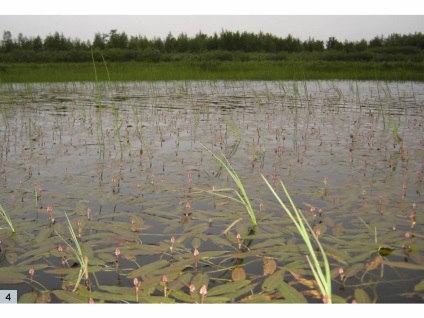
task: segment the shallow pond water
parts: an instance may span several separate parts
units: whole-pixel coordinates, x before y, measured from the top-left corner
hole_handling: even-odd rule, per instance
[[[262,178],[262,173],[286,202],[280,180],[319,238],[330,264],[333,302],[418,303],[424,300],[423,187],[424,153],[424,84],[407,82],[310,81],[303,82],[187,82],[12,84],[1,86],[0,154],[1,168],[0,203],[12,222],[16,233],[0,217],[0,289],[18,290],[19,302],[87,302],[90,298],[97,302],[209,302],[213,303],[254,302],[323,302],[306,257],[307,250],[297,230]],[[236,198],[238,189],[232,178],[206,148],[222,158],[227,158],[240,178],[255,212],[256,227],[243,205],[229,198]],[[85,256],[88,263],[88,277],[81,272]],[[204,298],[198,292],[204,284],[208,291]],[[137,294],[134,285],[135,278],[139,281]]]

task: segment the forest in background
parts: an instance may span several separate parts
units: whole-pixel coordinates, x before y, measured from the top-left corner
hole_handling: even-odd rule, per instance
[[[310,38],[306,41],[302,41],[290,35],[284,38],[267,33],[234,32],[225,30],[209,35],[199,32],[193,37],[189,37],[184,32],[175,37],[171,32],[164,39],[156,37],[149,39],[142,35],[134,36],[113,29],[108,33],[96,33],[92,42],[73,39],[57,32],[47,35],[43,40],[40,36],[28,37],[20,33],[15,38],[10,31],[4,31],[0,46],[0,63],[76,63],[106,60],[110,62],[125,62],[129,61],[152,62],[180,62],[231,61],[243,62],[248,61],[286,61],[297,60],[301,61],[400,62],[419,63],[423,62],[424,36],[421,32],[404,35],[395,33],[388,36],[376,36],[368,42],[364,39],[360,41],[340,41],[332,36],[326,41]]]

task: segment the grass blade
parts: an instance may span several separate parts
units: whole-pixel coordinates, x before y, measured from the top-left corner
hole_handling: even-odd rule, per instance
[[[331,275],[328,260],[324,250],[316,235],[300,210],[296,208],[296,207],[282,181],[280,181],[285,194],[289,201],[294,212],[294,213],[288,208],[263,175],[261,175],[267,185],[284,210],[292,220],[303,239],[307,247],[309,255],[306,256],[314,277],[315,277],[319,288],[326,302],[332,303],[331,286]],[[316,244],[317,244],[322,256],[324,264],[324,273],[313,247],[309,234],[309,232]]]
[[[7,213],[0,204],[0,214],[6,222],[7,222],[13,233],[15,233],[15,229],[14,228],[11,220],[8,214]]]

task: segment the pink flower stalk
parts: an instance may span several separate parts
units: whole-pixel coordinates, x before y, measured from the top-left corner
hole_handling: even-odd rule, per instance
[[[119,258],[120,252],[119,248],[116,248],[115,252],[116,258],[116,263],[119,263]]]
[[[190,296],[192,297],[195,290],[195,288],[194,284],[190,284],[189,288]]]
[[[82,224],[81,220],[79,220],[77,221],[78,229],[78,236],[81,240],[82,232]]]
[[[197,267],[199,252],[197,248],[195,248],[193,255],[194,255],[195,261],[195,266],[197,269]]]
[[[406,232],[404,235],[404,243],[402,247],[403,248],[405,248],[410,247],[406,244],[407,242],[407,240],[411,237],[411,233],[410,232]]]
[[[91,218],[91,213],[92,209],[90,208],[88,208],[87,211],[87,219],[90,220]]]
[[[236,237],[238,242],[238,247],[240,251],[241,248],[241,236],[238,232]]]
[[[320,228],[317,228],[315,233],[317,237],[318,239],[321,234],[321,232]]]
[[[90,297],[89,300],[89,304],[94,304],[94,300]]]
[[[135,220],[133,217],[131,220],[131,229],[134,233],[136,231],[135,224]]]
[[[136,299],[137,304],[139,300],[138,299],[139,286],[139,282],[137,278],[134,278],[133,282],[135,289]]]
[[[53,209],[51,205],[49,205],[47,206],[48,218],[51,224],[55,223],[54,222],[53,215],[52,216],[53,210]]]
[[[339,268],[339,272],[340,278],[343,282],[345,275],[344,277],[344,272],[343,268]]]
[[[171,244],[170,249],[172,254],[173,250],[173,247],[175,242],[175,238],[173,235],[170,240]]]
[[[324,181],[325,186],[329,185],[328,184],[328,176],[325,176]]]
[[[207,291],[206,285],[204,285],[200,288],[199,292],[201,295],[201,303],[203,303],[204,299],[205,295],[206,297]]]
[[[31,284],[33,280],[33,276],[35,272],[33,268],[31,268],[30,270],[29,268],[29,273],[31,281]]]
[[[162,281],[164,285],[164,297],[168,297],[167,296],[166,292],[167,290],[166,284],[168,280],[167,281],[167,277],[168,276],[164,275],[163,274]]]
[[[190,187],[191,189],[192,183],[192,174],[190,173],[188,173],[188,179]]]

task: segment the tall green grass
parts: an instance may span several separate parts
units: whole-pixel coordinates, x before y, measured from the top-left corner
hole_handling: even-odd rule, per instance
[[[227,188],[214,190],[208,192],[221,197],[227,198],[242,204],[245,208],[251,220],[252,224],[254,228],[257,226],[257,222],[254,209],[251,204],[248,196],[242,182],[236,172],[232,167],[230,163],[226,157],[221,153],[223,160],[208,148],[202,144],[202,145],[207,151],[213,155],[220,165],[220,166],[225,168],[228,173],[236,184],[238,189],[236,190],[231,188]],[[227,195],[222,194],[219,192],[234,192],[237,196],[237,198]]]
[[[75,248],[57,232],[56,233],[65,243],[73,252],[78,261],[79,265],[80,263],[80,268],[77,280],[74,287],[73,291],[76,291],[79,286],[82,279],[85,274],[86,279],[88,275],[88,261],[87,257],[84,256],[80,245],[71,223],[65,211],[65,214],[67,221],[70,234],[75,245]]]
[[[283,209],[293,222],[307,247],[308,253],[306,257],[321,293],[326,303],[332,303],[331,280],[331,274],[328,260],[325,252],[318,238],[301,211],[296,207],[289,194],[283,182],[280,181],[285,194],[289,201],[292,209],[288,207],[263,175],[261,175],[263,179]],[[324,271],[322,268],[316,252],[314,251],[313,242],[318,246],[324,265]]]
[[[401,80],[424,81],[424,63],[378,62],[345,62],[323,61],[223,61],[195,62],[160,62],[156,63],[138,62],[109,62],[105,68],[105,61],[95,62],[98,81],[156,81],[179,80],[317,80],[349,79],[354,80],[375,80],[377,71],[379,80]],[[0,83],[35,82],[63,82],[74,81],[78,82],[93,81],[93,63],[47,63],[45,64],[0,64]]]

